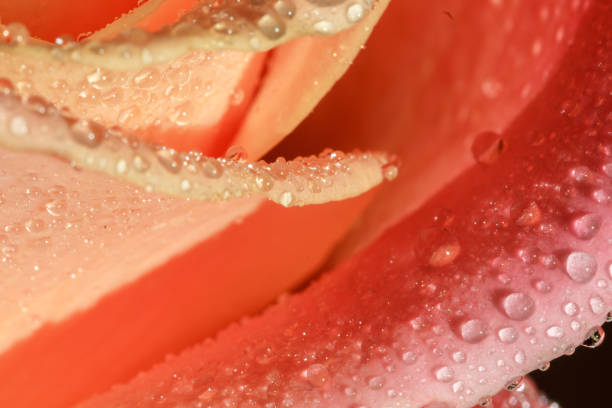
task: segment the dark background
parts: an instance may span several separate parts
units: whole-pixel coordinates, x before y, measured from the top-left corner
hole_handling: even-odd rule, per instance
[[[612,367],[612,324],[605,324],[603,327],[610,336],[596,350],[583,347],[578,347],[572,356],[565,356],[552,361],[550,369],[545,372],[536,371],[530,375],[538,384],[543,392],[547,394],[551,400],[558,402],[562,408],[608,408],[612,406],[610,394],[612,390],[612,375],[610,371]]]

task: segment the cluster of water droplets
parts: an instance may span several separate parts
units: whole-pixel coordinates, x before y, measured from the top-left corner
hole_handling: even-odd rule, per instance
[[[363,20],[377,4],[372,0],[335,0],[331,1],[307,0],[259,0],[255,1],[229,0],[202,0],[194,9],[181,16],[177,21],[154,33],[138,28],[123,29],[122,23],[112,24],[80,43],[67,36],[58,37],[54,44],[47,44],[37,40],[31,41],[26,26],[16,23],[0,27],[0,48],[3,42],[11,46],[28,44],[33,49],[53,48],[55,58],[66,58],[102,67],[112,68],[118,66],[136,68],[140,66],[163,62],[178,57],[191,49],[206,49],[210,50],[231,49],[250,51],[265,51],[297,37],[308,35],[332,35],[349,28]],[[172,47],[167,46],[170,40]]]
[[[205,157],[199,152],[179,152],[170,148],[144,143],[134,136],[125,134],[116,128],[107,129],[91,121],[75,119],[65,115],[39,97],[23,100],[11,95],[12,89],[10,82],[1,79],[0,102],[4,113],[0,120],[0,144],[13,149],[41,151],[59,155],[71,161],[74,166],[102,171],[142,186],[148,191],[160,192],[197,199],[214,201],[247,196],[251,194],[261,194],[286,207],[338,200],[354,196],[366,191],[386,178],[393,179],[398,171],[385,154],[356,152],[350,153],[328,150],[317,156],[299,157],[290,161],[280,158],[272,163],[246,161],[246,153],[237,148],[230,148],[226,157],[218,158]]]

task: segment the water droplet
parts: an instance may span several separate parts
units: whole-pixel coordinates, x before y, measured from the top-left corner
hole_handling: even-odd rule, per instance
[[[464,352],[460,351],[456,351],[452,353],[452,359],[457,363],[462,363],[466,361],[466,355]]]
[[[235,145],[228,148],[225,154],[225,158],[229,160],[238,161],[243,161],[247,160],[248,156],[247,152],[246,151],[242,146]]]
[[[584,166],[579,166],[570,170],[570,176],[575,180],[580,183],[584,183],[589,181],[589,180],[592,176],[591,172],[588,167]]]
[[[612,163],[607,163],[602,166],[602,170],[608,177],[612,177]]]
[[[578,322],[574,320],[570,323],[570,326],[573,331],[577,331],[580,330],[581,326],[582,325]]]
[[[524,364],[526,359],[525,353],[521,350],[517,351],[514,356],[514,361],[518,364]]]
[[[469,343],[477,343],[483,340],[488,334],[488,328],[485,322],[479,319],[471,319],[464,322],[460,324],[459,329],[459,333],[461,338],[465,341]]]
[[[289,207],[292,203],[294,199],[293,193],[286,191],[286,192],[281,193],[279,202],[282,206],[286,207]]]
[[[538,291],[542,293],[548,293],[552,290],[552,286],[549,283],[542,280],[538,280],[533,283],[534,288]]]
[[[608,312],[606,318],[606,322],[612,322],[612,312]]]
[[[505,328],[501,328],[498,332],[498,337],[502,343],[511,343],[515,342],[518,337],[518,331],[513,327],[503,327]]]
[[[397,178],[399,171],[398,166],[392,163],[388,163],[382,166],[383,177],[388,181],[391,181]]]
[[[27,221],[26,221],[24,225],[26,230],[29,232],[34,233],[40,232],[44,230],[45,228],[45,222],[41,219],[31,219]]]
[[[290,0],[277,0],[273,6],[275,11],[281,16],[290,19],[294,17],[296,9],[295,4]]]
[[[600,314],[604,312],[606,307],[605,303],[600,296],[595,295],[589,299],[589,303],[592,311],[595,314]]]
[[[314,30],[319,33],[324,34],[332,34],[335,32],[335,28],[333,23],[329,21],[324,20],[318,22],[313,25]]]
[[[565,270],[571,279],[579,283],[585,283],[591,280],[595,274],[597,269],[597,262],[593,256],[585,252],[576,251],[571,253],[567,258],[565,264]]]
[[[566,315],[571,316],[575,316],[578,312],[578,306],[573,302],[568,302],[563,305],[563,310]]]
[[[384,377],[380,376],[373,376],[367,380],[368,387],[374,390],[378,390],[382,388],[384,386],[385,382],[385,381]]]
[[[533,314],[535,309],[535,303],[531,297],[521,292],[517,292],[506,295],[503,299],[502,302],[503,311],[510,319],[517,320],[525,320]]]
[[[201,168],[204,175],[209,178],[214,179],[220,178],[223,173],[223,169],[221,165],[218,160],[211,158],[204,158],[201,164]]]
[[[156,151],[156,155],[160,163],[165,169],[171,173],[175,174],[179,172],[182,167],[182,163],[179,159],[179,155],[177,153],[174,149],[168,149],[164,147]]]
[[[100,145],[104,137],[104,130],[101,126],[89,121],[85,120],[77,120],[71,125],[72,135],[73,139],[78,143],[82,145],[90,148],[94,148]]]
[[[508,391],[512,391],[516,390],[523,384],[524,378],[523,376],[519,376],[512,379],[507,383],[506,383],[505,387]]]
[[[486,131],[478,134],[475,138],[472,144],[471,149],[474,158],[478,163],[485,164],[490,164],[497,161],[504,149],[504,143],[501,137],[498,133],[490,131]]]
[[[454,377],[454,373],[453,369],[447,366],[442,366],[434,369],[434,375],[437,380],[443,382],[450,382]]]
[[[304,378],[308,381],[308,383],[315,387],[321,387],[325,385],[329,382],[330,378],[329,372],[325,366],[321,364],[311,364],[303,373]]]
[[[605,330],[601,327],[593,327],[589,332],[585,340],[581,345],[588,348],[595,348],[602,344],[604,340],[605,336]]]
[[[538,367],[539,370],[543,372],[547,371],[550,367],[550,362],[542,362]]]
[[[132,166],[137,172],[141,172],[141,173],[146,171],[149,169],[150,165],[149,161],[140,155],[135,155],[132,159]]]
[[[414,364],[417,360],[418,356],[413,352],[409,351],[402,353],[402,359],[406,364],[410,365]]]
[[[477,404],[480,406],[486,407],[490,407],[491,406],[493,402],[492,397],[488,396],[487,396],[480,398]]]
[[[49,201],[45,204],[45,208],[48,213],[52,216],[56,217],[60,216],[64,213],[66,209],[66,205],[63,201],[58,199],[54,199],[54,200]]]
[[[286,30],[284,22],[275,15],[271,13],[266,13],[257,21],[257,25],[261,32],[269,39],[274,40],[281,38],[285,34]]]
[[[599,215],[595,214],[586,214],[581,216],[574,219],[571,223],[571,231],[577,238],[586,240],[591,239],[597,234],[600,228],[602,223],[602,219]]]
[[[539,223],[542,217],[541,210],[535,202],[531,202],[519,215],[515,222],[520,226],[530,226]]]
[[[455,381],[451,386],[454,393],[459,393],[463,391],[464,389],[464,385],[462,381]]]
[[[362,5],[358,3],[352,3],[347,6],[346,16],[347,20],[351,23],[354,23],[360,21],[364,16],[364,9]]]
[[[557,339],[563,337],[564,333],[564,330],[559,326],[551,326],[546,330],[546,334],[548,337]]]
[[[432,253],[429,259],[429,265],[436,267],[442,267],[451,264],[457,257],[461,251],[461,247],[458,242],[451,242],[440,246]]]
[[[22,136],[26,135],[29,131],[28,125],[25,119],[21,116],[15,116],[10,119],[9,125],[9,130],[13,135],[18,136]]]

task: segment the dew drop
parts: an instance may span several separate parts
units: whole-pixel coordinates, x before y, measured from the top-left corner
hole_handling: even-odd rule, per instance
[[[26,135],[29,131],[28,125],[25,119],[21,116],[15,116],[10,119],[9,125],[9,130],[13,135],[18,136],[22,136]]]
[[[286,191],[287,192],[283,192],[280,197],[279,203],[285,207],[289,207],[293,201],[294,199],[293,193]]]
[[[119,159],[121,160],[118,160],[115,166],[115,171],[116,169],[117,174],[123,174],[127,172],[128,167],[127,162],[123,159]]]
[[[461,251],[461,247],[458,242],[452,242],[450,243],[444,244],[437,248],[431,255],[429,259],[429,265],[436,267],[442,267],[451,264],[457,257]]]
[[[517,340],[518,336],[518,331],[513,327],[503,327],[505,328],[501,328],[498,332],[498,337],[501,342],[506,343],[508,344],[513,343]]]
[[[576,251],[571,253],[567,258],[565,264],[565,270],[571,279],[579,283],[585,283],[591,280],[595,274],[597,269],[597,262],[593,256],[585,252],[580,252]]]
[[[591,172],[588,167],[584,166],[579,166],[572,169],[571,168],[570,175],[571,177],[578,182],[581,183],[587,182],[591,177]]]
[[[485,322],[479,319],[473,319],[463,322],[459,327],[459,333],[461,338],[465,341],[472,344],[477,343],[483,340],[488,334],[488,328]]]
[[[247,152],[246,151],[242,146],[235,145],[228,148],[225,154],[225,158],[229,160],[238,161],[243,161],[247,160],[248,156]]]
[[[462,381],[455,381],[451,386],[454,393],[459,393],[463,391],[464,389],[464,385]]]
[[[606,163],[606,164],[602,166],[602,170],[608,177],[612,177],[612,163]]]
[[[295,4],[290,0],[277,0],[274,4],[274,10],[281,16],[290,19],[294,17],[296,10]]]
[[[104,129],[100,126],[92,122],[85,120],[77,120],[71,125],[72,135],[73,139],[78,143],[82,145],[90,148],[94,148],[100,145],[103,139],[104,135]]]
[[[604,340],[605,336],[605,330],[601,327],[595,327],[590,330],[585,340],[581,345],[588,348],[595,348],[602,344]]]
[[[281,38],[285,34],[286,30],[284,22],[275,15],[271,13],[266,13],[257,21],[257,25],[261,32],[269,39],[274,40]]]
[[[382,388],[384,386],[385,382],[385,381],[384,377],[380,376],[373,376],[368,379],[367,382],[369,388],[374,390],[378,390]]]
[[[544,362],[538,366],[538,369],[543,372],[547,371],[550,367],[550,362]]]
[[[383,177],[388,181],[391,181],[397,178],[399,171],[398,166],[392,163],[388,163],[382,166]]]
[[[330,379],[329,373],[327,369],[324,365],[320,364],[313,364],[304,371],[303,375],[310,385],[314,387],[322,387],[328,383]]]
[[[503,310],[507,317],[514,320],[525,320],[533,314],[535,309],[535,303],[531,297],[521,292],[517,292],[506,295],[503,299],[502,304]]]
[[[362,5],[358,3],[351,3],[347,8],[346,17],[349,22],[354,23],[360,21],[364,16],[364,9]]]
[[[402,353],[402,361],[407,364],[410,365],[414,364],[417,360],[418,357],[417,356],[414,352],[409,351]]]
[[[434,375],[437,380],[441,382],[450,382],[454,377],[454,373],[453,369],[447,366],[442,366],[440,367],[436,367],[434,370]]]
[[[27,221],[26,221],[24,226],[27,231],[33,233],[42,232],[45,228],[45,222],[41,219],[31,219]]]
[[[544,293],[548,293],[552,290],[552,286],[547,282],[542,280],[538,280],[533,283],[534,288],[539,292]]]
[[[505,388],[509,391],[514,391],[516,390],[523,384],[524,378],[523,376],[519,376],[514,378],[507,383],[506,382]]]
[[[571,316],[575,316],[578,312],[578,306],[573,302],[568,302],[563,305],[563,310],[566,315]]]
[[[136,171],[141,173],[146,171],[149,169],[150,165],[149,161],[140,155],[135,155],[132,159],[132,166]]]
[[[462,363],[466,361],[466,355],[464,352],[460,351],[456,351],[452,353],[452,359],[457,363]]]
[[[523,351],[519,350],[519,351],[515,353],[514,357],[514,361],[518,364],[524,364],[526,359],[525,353]]]
[[[488,396],[487,396],[480,398],[477,404],[478,405],[484,407],[491,407],[491,406],[493,402],[492,397]]]
[[[546,334],[548,337],[557,339],[563,337],[564,333],[563,329],[559,326],[551,326],[546,330]]]
[[[474,158],[477,163],[486,164],[494,163],[500,156],[504,149],[504,143],[501,137],[498,133],[490,131],[485,131],[476,135],[471,147],[471,151]]]
[[[612,312],[608,312],[606,318],[606,322],[612,322]]]
[[[598,232],[600,228],[602,223],[602,219],[599,215],[595,214],[586,214],[581,216],[574,219],[571,223],[571,231],[577,238],[585,240],[592,239]]]
[[[54,200],[49,201],[45,204],[45,208],[47,212],[48,213],[52,216],[56,217],[60,216],[64,213],[66,209],[66,205],[63,201],[58,199],[54,199]]]
[[[156,155],[159,162],[165,169],[171,173],[175,174],[179,172],[182,167],[182,163],[179,159],[177,152],[173,149],[168,149],[164,147],[156,151]]]
[[[595,295],[589,299],[590,308],[594,314],[600,314],[604,312],[606,307],[605,303],[600,296]]]
[[[202,171],[205,176],[212,179],[216,179],[221,177],[223,173],[223,169],[220,163],[216,159],[210,158],[205,158],[202,163],[201,166]]]
[[[573,331],[577,331],[580,330],[581,326],[581,324],[577,321],[573,320],[570,324],[570,326]]]

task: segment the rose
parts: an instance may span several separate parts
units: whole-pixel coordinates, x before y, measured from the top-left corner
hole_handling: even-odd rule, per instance
[[[445,260],[451,259],[444,255],[448,252],[444,251],[442,253],[442,258],[438,257],[435,259],[441,259],[441,261],[435,262],[433,263],[439,264],[437,265],[441,267],[448,266],[444,264]],[[430,249],[428,247],[432,242],[436,243],[438,238],[439,237],[434,234],[433,236],[433,240],[429,240],[429,234],[424,237],[428,239],[425,239],[424,241],[426,245],[425,246],[426,249]],[[464,255],[458,254],[456,260],[457,262],[461,262],[461,256],[465,256],[465,252],[462,254]],[[442,234],[443,241],[441,242],[437,242],[442,244],[446,243],[446,235]],[[523,219],[525,218],[521,218],[522,212],[521,213],[522,208],[518,207],[519,213],[519,217],[516,219]],[[448,377],[443,373],[447,373],[447,371],[443,370],[440,375],[445,378]],[[431,259],[433,258],[425,256],[425,261],[430,261],[431,264]],[[471,323],[466,330],[470,331],[469,330],[470,327],[474,327],[474,323]],[[422,255],[427,253],[427,251],[422,251],[423,253],[419,252],[419,256],[423,256]],[[460,328],[464,327],[463,324],[467,322],[460,322],[459,325]],[[503,300],[500,307],[498,304],[498,307],[504,308],[504,304]],[[374,381],[374,388],[377,388],[377,381]],[[452,259],[450,263],[448,265],[449,265],[453,263],[454,263],[455,259]],[[582,181],[583,182],[584,182],[584,178],[583,177],[579,177]],[[537,257],[541,254],[535,253],[535,256]],[[453,248],[453,246],[449,247],[448,246],[444,248]],[[505,294],[502,298],[502,299],[506,299]],[[536,212],[531,211],[529,214],[535,213]],[[508,153],[509,155],[512,151],[511,149]],[[534,208],[529,206],[528,206],[525,208]],[[450,253],[452,254],[453,252],[451,249]],[[507,143],[512,143],[511,140]],[[529,217],[527,217],[527,219],[532,219]],[[317,378],[321,378],[320,375],[319,377],[315,377]],[[490,88],[486,87],[484,88],[488,89]],[[319,369],[319,375],[321,371]],[[532,259],[528,257],[527,259]],[[515,150],[514,150],[515,153],[517,151]],[[448,193],[446,194],[450,194],[452,193]],[[306,373],[307,375],[308,377],[308,373]],[[589,294],[587,297],[590,296]],[[495,245],[490,245],[493,246]]]

